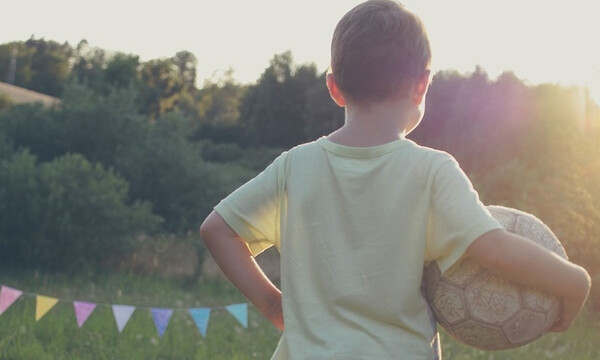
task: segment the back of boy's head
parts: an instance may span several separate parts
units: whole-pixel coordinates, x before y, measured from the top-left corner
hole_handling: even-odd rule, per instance
[[[357,103],[374,102],[386,100],[408,90],[413,83],[423,76],[429,65],[431,58],[431,52],[427,34],[419,18],[407,10],[399,2],[388,0],[369,0],[357,6],[344,15],[335,28],[331,46],[331,68],[335,82],[346,99]]]

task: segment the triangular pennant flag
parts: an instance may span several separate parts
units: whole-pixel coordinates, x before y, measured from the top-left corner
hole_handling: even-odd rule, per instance
[[[76,302],[73,302],[75,314],[78,325],[80,329],[90,315],[93,312],[97,305],[93,303],[85,302],[80,302],[74,301]]]
[[[127,323],[135,310],[135,306],[119,305],[112,305],[112,309],[113,313],[119,332],[122,332]]]
[[[2,286],[0,289],[0,315],[2,315],[6,309],[12,305],[22,294],[22,291],[8,287]]]
[[[230,305],[225,307],[227,311],[233,315],[242,325],[245,328],[249,327],[248,326],[248,317],[247,313],[248,309],[248,304],[246,303],[241,303],[243,304],[238,304]]]
[[[173,311],[172,309],[158,308],[152,308],[151,311],[154,322],[159,335],[162,338],[167,327],[171,316]]]
[[[208,325],[211,312],[211,308],[193,308],[188,310],[193,319],[199,331],[203,337],[206,337],[206,333]]]
[[[36,311],[35,320],[38,321],[53,307],[55,306],[58,301],[58,299],[50,297],[45,296],[37,295],[36,300]]]

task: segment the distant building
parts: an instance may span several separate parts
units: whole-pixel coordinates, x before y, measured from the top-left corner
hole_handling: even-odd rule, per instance
[[[15,104],[30,103],[34,103],[38,102],[43,104],[45,106],[51,106],[60,102],[59,98],[54,97],[40,93],[17,86],[2,82],[0,82],[0,96],[6,96]]]

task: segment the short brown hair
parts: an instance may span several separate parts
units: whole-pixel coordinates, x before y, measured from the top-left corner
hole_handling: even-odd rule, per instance
[[[426,72],[431,59],[431,53],[429,41],[421,20],[414,14],[405,9],[403,5],[395,1],[387,0],[370,0],[356,6],[343,16],[335,28],[331,45],[331,67],[336,84],[347,99],[355,102],[376,101],[386,100],[404,90]]]

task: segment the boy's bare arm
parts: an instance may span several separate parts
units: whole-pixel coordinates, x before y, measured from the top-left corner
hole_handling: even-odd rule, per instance
[[[259,267],[246,244],[228,225],[219,214],[214,211],[206,218],[200,229],[203,241],[212,256],[223,272],[229,279],[257,308],[265,316],[279,329],[283,331],[283,320],[281,304],[281,292],[267,277]]]
[[[583,306],[589,294],[591,283],[589,275],[583,268],[564,259],[533,242],[504,230],[493,230],[483,235],[473,242],[467,251],[466,256],[471,257],[487,269],[509,280],[526,285],[554,294],[562,299],[562,309],[561,316],[551,330],[559,332],[567,330],[570,326]]]

